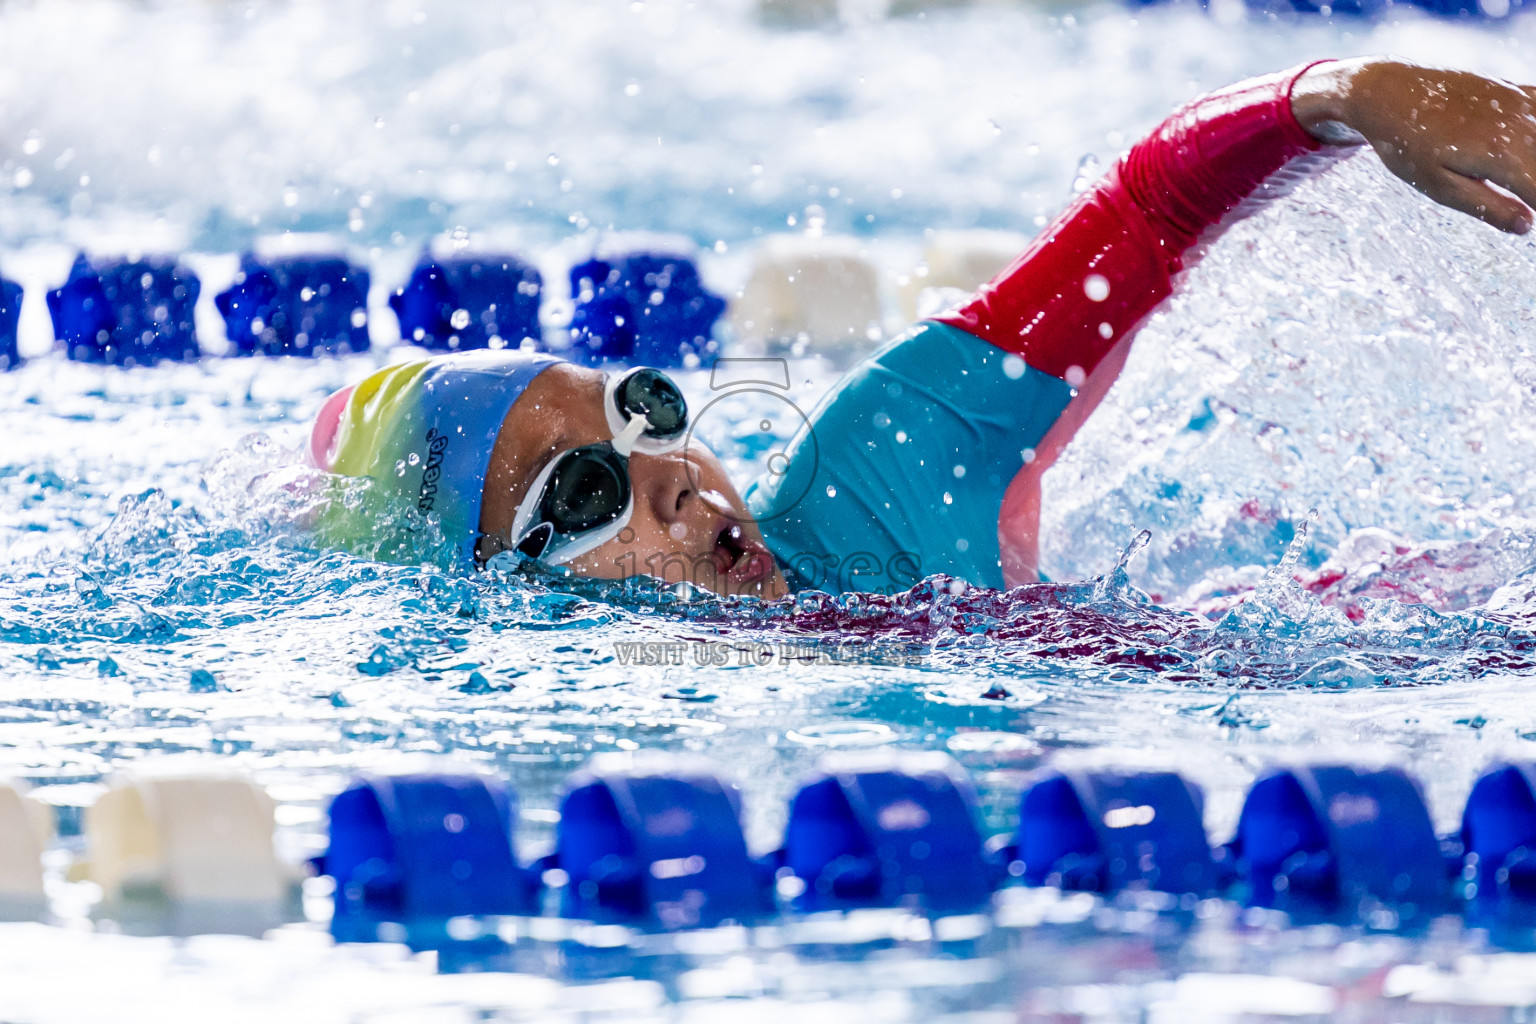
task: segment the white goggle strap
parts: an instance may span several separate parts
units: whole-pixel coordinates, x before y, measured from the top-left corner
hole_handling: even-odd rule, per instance
[[[610,443],[616,452],[626,459],[638,446],[644,437],[644,431],[648,424],[646,419],[639,417],[634,417],[616,433]]]
[[[648,455],[661,455],[680,449],[686,444],[688,433],[686,429],[675,438],[663,439],[646,436],[642,433],[649,423],[645,417],[627,417],[620,408],[617,398],[618,387],[630,374],[626,372],[618,374],[607,374],[604,386],[603,405],[608,426],[616,438],[623,434],[630,424],[637,422],[642,424],[641,433],[633,445],[633,450]],[[620,451],[627,456],[629,451]]]

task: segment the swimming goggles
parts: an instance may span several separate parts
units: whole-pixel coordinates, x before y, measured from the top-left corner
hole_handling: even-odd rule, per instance
[[[614,439],[569,449],[553,457],[533,480],[514,517],[511,532],[514,556],[519,560],[537,560],[549,565],[565,564],[616,537],[630,521],[634,505],[628,458],[632,452],[657,455],[677,450],[685,444],[689,425],[685,399],[676,384],[659,370],[643,366],[619,375],[610,375],[604,385],[603,406]]]

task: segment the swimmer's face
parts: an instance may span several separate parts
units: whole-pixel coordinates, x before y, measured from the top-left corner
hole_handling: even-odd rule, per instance
[[[757,526],[715,455],[690,437],[688,447],[665,455],[632,454],[628,460],[635,509],[626,530],[604,544],[564,565],[580,575],[615,579],[647,574],[669,582],[689,581],[720,595],[779,596],[788,590]],[[484,536],[477,552],[483,560],[512,546],[511,526],[529,485],[550,460],[569,449],[613,438],[603,409],[603,373],[570,364],[557,364],[540,373],[516,401],[497,438],[487,474],[480,527]]]

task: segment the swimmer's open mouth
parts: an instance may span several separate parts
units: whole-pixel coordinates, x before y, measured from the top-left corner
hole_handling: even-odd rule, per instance
[[[739,524],[727,524],[718,532],[713,551],[713,560],[718,573],[740,583],[751,583],[765,579],[771,574],[773,567],[772,556],[763,544],[747,535]]]

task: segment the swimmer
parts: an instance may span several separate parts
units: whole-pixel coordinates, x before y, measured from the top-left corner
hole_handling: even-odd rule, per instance
[[[739,495],[714,454],[688,436],[686,407],[676,386],[656,369],[602,372],[538,353],[479,351],[385,367],[327,400],[311,433],[314,464],[340,475],[363,477],[436,521],[461,565],[535,562],[592,577],[685,580],[719,594],[774,597],[794,588],[895,592],[937,572],[996,589],[1037,580],[1040,478],[1091,414],[1123,366],[1137,327],[1169,294],[1190,250],[1247,200],[1279,196],[1278,172],[1307,170],[1309,155],[1369,145],[1388,168],[1431,199],[1516,235],[1530,231],[1536,199],[1536,91],[1466,73],[1370,58],[1327,62],[1251,80],[1189,102],[1128,152],[1109,173],[1075,200],[1010,266],[961,306],[920,324],[856,365],[818,406],[777,465]]]

